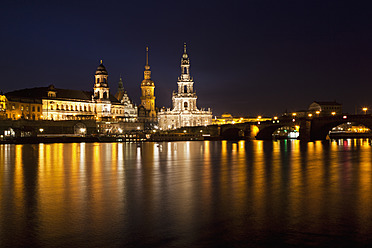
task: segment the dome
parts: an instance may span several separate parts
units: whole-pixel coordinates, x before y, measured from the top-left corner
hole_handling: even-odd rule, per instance
[[[101,63],[97,68],[95,75],[108,75],[108,73],[105,67],[102,62],[101,60]]]

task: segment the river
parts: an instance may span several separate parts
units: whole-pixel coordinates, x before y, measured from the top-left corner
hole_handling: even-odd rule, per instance
[[[218,247],[276,247],[280,245],[308,247],[362,247],[372,244],[372,148],[368,140],[355,139],[333,141],[301,142],[297,140],[265,141],[207,141],[144,143],[93,143],[0,145],[0,247]]]

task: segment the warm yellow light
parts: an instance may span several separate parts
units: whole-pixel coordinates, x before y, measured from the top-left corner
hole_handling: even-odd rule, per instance
[[[277,120],[279,118],[276,116],[274,116],[274,120]]]
[[[336,116],[336,112],[335,112],[330,113],[334,116],[335,114]]]
[[[296,113],[292,113],[293,117],[294,116],[298,115]]]
[[[41,128],[38,130],[42,133],[44,130],[45,129]]]
[[[261,116],[256,117],[259,119],[260,119],[263,117]]]
[[[321,111],[316,111],[316,115],[317,113],[319,116],[320,112]]]
[[[312,116],[311,112],[309,115],[308,113],[308,117],[312,117]]]
[[[366,112],[368,109],[367,107],[363,107],[362,110]]]

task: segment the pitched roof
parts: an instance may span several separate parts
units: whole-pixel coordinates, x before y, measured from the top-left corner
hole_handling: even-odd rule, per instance
[[[313,101],[316,103],[320,105],[343,105],[339,103],[338,103],[335,101]]]
[[[4,94],[8,97],[27,98],[39,99],[48,98],[48,91],[52,91],[56,93],[56,97],[50,98],[53,99],[68,100],[87,101],[91,101],[92,99],[93,92],[91,91],[74,90],[68,89],[64,89],[54,88],[54,86],[51,86],[47,87],[42,87],[28,88],[14,91]],[[114,96],[110,94],[110,98],[109,98],[111,102],[115,103],[119,102]]]

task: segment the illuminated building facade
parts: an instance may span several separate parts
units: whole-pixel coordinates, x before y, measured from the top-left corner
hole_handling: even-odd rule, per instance
[[[4,93],[0,92],[0,119],[5,119],[6,117],[6,108],[7,98],[2,94]]]
[[[9,119],[17,119],[21,118],[28,119],[33,119],[33,109],[42,110],[35,113],[35,120],[41,119],[48,120],[85,120],[90,119],[100,121],[110,120],[115,121],[135,122],[137,119],[136,108],[131,102],[126,93],[121,95],[120,100],[111,94],[108,84],[108,73],[102,62],[98,67],[95,74],[95,81],[93,91],[87,91],[64,89],[55,88],[53,85],[46,87],[41,87],[19,90],[11,92],[5,94],[8,99],[9,105],[6,111]],[[18,103],[15,101],[19,98]],[[22,102],[27,101],[27,104]]]
[[[30,97],[16,97],[4,95],[0,94],[0,119],[5,119],[16,120],[20,119],[33,120],[42,120],[42,104],[41,100]]]
[[[163,130],[174,129],[182,127],[192,126],[196,126],[209,125],[212,123],[212,113],[210,109],[206,110],[203,109],[199,110],[196,103],[197,97],[195,92],[193,88],[194,83],[193,79],[190,75],[190,61],[188,55],[186,51],[186,43],[184,46],[184,52],[181,59],[181,74],[177,81],[178,87],[178,92],[173,92],[172,101],[173,109],[163,109],[158,113],[159,123],[159,128]]]
[[[155,105],[155,85],[153,80],[151,80],[151,72],[148,60],[148,47],[146,47],[146,63],[144,73],[144,79],[141,84],[141,104],[139,107],[138,111],[138,115],[139,121],[143,122],[152,123],[156,123],[157,121],[157,111]]]
[[[121,76],[120,79],[118,83],[118,91],[115,95],[115,98],[121,103],[120,108],[116,108],[116,104],[114,107],[112,111],[114,114],[118,114],[124,110],[124,116],[122,115],[119,117],[122,119],[126,122],[135,122],[137,119],[137,111],[138,111],[137,107],[132,101],[129,97],[127,92],[124,88],[123,82]],[[125,109],[121,109],[123,104],[124,108]]]
[[[308,109],[308,113],[309,112],[314,116],[324,116],[337,115],[342,114],[342,104],[335,102],[336,101],[331,102],[313,101],[315,102],[311,103]]]

